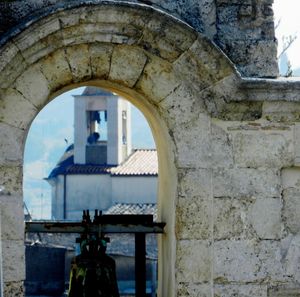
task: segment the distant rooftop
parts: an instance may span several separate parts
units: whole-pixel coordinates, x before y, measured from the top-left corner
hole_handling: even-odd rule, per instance
[[[145,214],[149,214],[153,215],[155,221],[157,217],[157,204],[151,203],[116,203],[111,206],[111,207],[104,211],[104,214],[136,214],[140,215]]]
[[[146,176],[152,175],[154,176],[158,174],[158,166],[157,151],[154,149],[140,149],[134,151],[124,163],[116,167],[111,169],[111,175],[117,176],[136,175],[148,175]]]
[[[117,166],[107,165],[76,164],[74,164],[74,146],[72,145],[68,147],[56,166],[51,172],[48,177],[48,179],[54,178],[59,175],[68,174],[83,174],[87,175],[100,174],[109,174],[112,176],[158,176],[158,168],[157,151],[154,149],[139,149],[133,150],[132,154],[121,164]]]

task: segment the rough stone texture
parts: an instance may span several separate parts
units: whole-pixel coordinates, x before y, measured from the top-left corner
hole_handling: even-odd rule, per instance
[[[260,259],[256,256],[257,254],[255,243],[251,241],[219,241],[214,243],[214,279],[215,283],[227,283],[231,281],[238,282],[240,281],[245,282],[254,282],[260,279],[258,275],[261,267]]]
[[[285,270],[282,257],[280,244],[276,241],[256,241],[252,240],[230,241],[219,241],[214,243],[214,279],[216,283],[245,282],[243,283],[256,282],[260,282],[264,280],[270,280],[271,283],[283,282],[288,280],[288,278],[285,274]]]
[[[277,45],[274,39],[274,27],[272,7],[272,1],[266,0],[256,0],[246,4],[241,0],[237,1],[187,0],[175,1],[169,0],[163,1],[151,0],[143,1],[131,0],[132,3],[145,3],[155,8],[161,9],[185,21],[199,32],[203,32],[209,39],[214,40],[237,65],[242,74],[246,76],[272,77],[277,76],[278,72],[276,60],[276,49]],[[24,3],[17,1],[4,1],[0,3],[0,36],[6,38],[5,32],[17,25],[21,26],[25,25],[25,20],[38,18],[50,11],[54,11],[59,7],[75,6],[85,1],[75,0],[68,1],[46,0],[35,1],[31,0]],[[51,19],[45,26],[50,28],[55,33],[61,26],[69,28],[84,23],[97,20],[97,8],[87,6],[86,12],[79,16],[69,17],[61,12],[61,23]],[[168,51],[168,45],[177,41],[180,48],[184,43],[185,34],[181,33],[180,27],[174,26],[173,31],[176,38],[167,42],[154,35],[145,34],[141,39],[142,44],[155,48],[158,43],[165,48],[169,58],[177,56],[175,51]],[[45,39],[45,45],[39,49],[51,51],[59,41],[58,35],[53,37],[55,42]],[[114,14],[108,7],[106,21],[110,17],[110,23],[117,21]],[[126,37],[113,35],[110,40],[117,42],[128,38],[126,33]],[[98,31],[94,26],[85,25],[87,32]],[[103,36],[99,33],[94,35],[96,41],[104,41]],[[42,36],[43,29],[39,32],[33,26],[32,33]],[[74,37],[72,33],[65,39],[74,44]],[[148,18],[144,16],[144,21],[139,23],[147,22],[147,26],[153,26],[152,21],[148,22]],[[98,4],[105,1],[93,0],[89,4]],[[124,19],[127,15],[122,12],[122,7],[119,8]],[[163,22],[160,26],[164,31]],[[85,39],[83,34],[81,40]],[[119,1],[120,4],[125,1]]]
[[[297,123],[300,119],[300,105],[294,102],[285,102],[281,101],[283,102],[264,102],[263,107],[263,117],[266,119],[270,121],[277,122],[291,122],[296,121]]]
[[[300,293],[299,288],[278,288],[274,289],[270,289],[268,292],[268,296],[271,297],[300,297]]]
[[[212,123],[211,128],[211,148],[212,160],[212,164],[215,169],[218,168],[229,168],[233,167],[234,162],[233,153],[232,138],[230,134],[228,134],[226,130],[222,128],[223,127]]]
[[[4,196],[0,194],[1,219],[1,240],[24,240],[24,220],[23,203],[22,198],[13,196]]]
[[[300,230],[299,216],[300,214],[300,171],[298,167],[290,168],[283,169],[281,173],[283,190],[282,194],[283,200],[283,211],[282,216],[287,230],[293,234],[298,234]]]
[[[14,282],[23,281],[25,278],[25,249],[24,240],[2,240],[2,253],[6,256],[2,258],[3,271],[5,272],[3,275],[3,282]]]
[[[64,50],[59,50],[54,53],[39,61],[39,65],[38,66],[43,74],[46,78],[48,82],[49,89],[53,92],[57,90],[62,86],[72,83],[73,77],[71,70],[66,58],[66,54]]]
[[[16,128],[5,123],[0,123],[0,137],[1,141],[0,146],[0,165],[21,165],[23,158],[23,144],[25,136],[23,130]]]
[[[90,45],[90,49],[89,47],[91,62],[92,72],[93,78],[107,79],[105,78],[107,78],[109,74],[111,57],[113,50],[113,46],[111,45],[104,44],[100,43],[97,43]]]
[[[82,45],[78,45],[70,47],[68,47],[64,50],[65,52],[65,57],[72,73],[73,78],[73,82],[76,82],[83,81],[91,79],[92,73],[92,71],[90,63],[89,51],[89,47],[86,43]]]
[[[180,282],[186,282],[203,283],[210,281],[211,277],[212,261],[212,252],[209,241],[195,240],[178,240],[177,255],[177,280]],[[197,259],[197,261],[194,260]]]
[[[1,183],[0,185],[1,187],[0,196],[5,195],[9,195],[7,196],[14,195],[19,194],[19,196],[22,192],[22,167],[20,166],[8,166],[2,165],[4,166],[0,166],[0,179]]]
[[[24,295],[24,289],[23,282],[4,282],[3,291],[3,296],[16,297],[23,297]]]
[[[267,297],[267,286],[265,285],[255,285],[251,284],[249,285],[216,285],[214,289],[214,297],[226,297],[230,296],[247,297],[251,296],[252,297]]]
[[[206,109],[202,100],[199,100],[197,94],[193,89],[185,85],[181,85],[176,89],[162,101],[160,102],[160,106],[161,113],[165,115],[168,122],[170,128],[187,124],[196,120],[200,113],[205,113]]]
[[[293,135],[290,133],[274,133],[238,133],[234,135],[233,146],[235,156],[235,160],[236,164],[240,167],[256,168],[261,167],[288,167],[292,165],[294,160],[293,149]]]
[[[261,76],[261,73],[267,77],[277,76],[278,72],[276,63],[276,59],[272,58],[276,53],[276,42],[274,38],[274,29],[272,5],[272,1],[267,0],[253,1],[231,1],[217,0],[217,42],[220,46],[235,63],[239,65],[239,69],[242,74],[250,76]]]
[[[26,70],[16,81],[15,85],[15,89],[19,92],[33,105],[38,109],[42,108],[45,100],[50,94],[48,87],[48,82],[45,77],[37,66],[33,66]]]
[[[112,81],[121,82],[125,85],[129,87],[133,87],[138,80],[142,72],[147,61],[147,57],[144,52],[137,48],[133,48],[129,51],[127,46],[118,46],[114,48],[112,56],[109,77]],[[125,65],[129,63],[131,64],[130,72]]]
[[[257,199],[253,205],[251,211],[251,219],[250,217],[251,224],[259,237],[259,238],[264,239],[280,239],[282,236],[283,226],[281,216],[282,207],[282,203],[280,199],[267,198],[265,199]]]
[[[300,224],[299,220],[300,210],[300,189],[298,188],[288,188],[283,191],[283,199],[284,203],[283,212],[283,216],[285,223],[287,229],[294,234],[298,233],[300,230]]]
[[[252,237],[251,231],[250,224],[247,217],[248,216],[249,208],[253,202],[249,199],[245,200],[239,200],[228,198],[214,199],[213,209],[214,225],[214,240],[235,239],[239,239],[243,238]]]
[[[151,57],[145,67],[142,75],[135,88],[140,92],[144,94],[148,94],[149,99],[156,101],[154,102],[159,102],[162,100],[175,90],[179,85],[179,81],[174,73],[172,64],[166,62],[158,58]]]
[[[280,174],[279,170],[273,169],[267,169],[259,168],[261,169],[243,168],[235,168],[231,169],[214,169],[213,172],[213,189],[214,197],[234,197],[238,198],[265,197],[280,197],[281,184],[280,179]]]
[[[178,154],[178,162],[177,166],[183,168],[210,168],[211,164],[211,135],[210,128],[211,124],[209,116],[205,114],[200,114],[197,120],[191,123],[185,125],[174,130],[173,135],[177,150]]]
[[[212,295],[212,290],[209,284],[199,284],[183,283],[179,283],[178,287],[178,291],[177,296],[180,297],[200,297],[198,296],[205,297],[211,297]]]
[[[188,77],[190,82],[193,86],[197,92],[199,92],[233,73],[233,66],[224,59],[221,59],[221,52],[214,51],[213,58],[212,60],[207,57],[211,56],[213,45],[206,40],[201,39],[203,38],[198,38],[188,50],[180,56],[174,64],[174,66],[180,76]],[[201,83],[196,83],[197,81],[199,82],[199,78],[201,78]],[[183,67],[183,65],[187,65],[188,63],[189,67]]]
[[[177,219],[177,226],[176,231],[178,239],[207,239],[211,238],[212,230],[212,199],[209,197],[203,198],[195,196],[197,197],[179,198],[177,205],[177,211],[176,215]]]
[[[6,91],[0,92],[0,108],[4,110],[4,113],[1,115],[0,120],[2,122],[4,122],[15,127],[24,129],[31,123],[28,120],[28,116],[33,117],[36,115],[37,111],[36,107],[32,103],[26,99],[24,97],[21,93],[13,89],[7,89]],[[16,105],[20,106],[16,109]]]
[[[211,185],[212,171],[209,169],[180,169],[178,179],[179,177],[179,182],[178,191],[180,197],[189,198],[195,197],[206,198],[210,197],[212,194],[211,189]]]

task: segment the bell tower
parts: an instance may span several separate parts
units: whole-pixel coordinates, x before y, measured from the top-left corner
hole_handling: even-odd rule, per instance
[[[74,164],[105,165],[118,165],[124,161],[131,153],[131,111],[129,102],[114,94],[95,87],[86,87],[82,94],[74,96]]]

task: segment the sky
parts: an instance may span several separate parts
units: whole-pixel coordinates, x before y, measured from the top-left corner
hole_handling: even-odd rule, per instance
[[[23,185],[24,195],[24,200],[33,217],[37,219],[41,218],[50,219],[51,203],[51,189],[47,182],[43,179],[47,177],[63,153],[67,146],[66,139],[70,145],[73,141],[73,99],[72,95],[78,95],[82,93],[84,88],[79,88],[70,91],[56,98],[43,109],[38,115],[33,122],[28,135],[25,148],[24,161],[24,181]],[[300,19],[299,15],[300,7],[300,0],[275,0],[273,5],[275,18],[275,24],[278,24],[276,31],[276,36],[278,40],[278,53],[282,52],[282,37],[297,36],[291,47],[287,50],[286,54],[291,63],[295,75],[300,75]],[[133,146],[136,148],[154,148],[154,143],[151,132],[147,123],[142,114],[135,108],[132,109],[132,122]],[[283,69],[283,75],[285,70]]]
[[[299,55],[300,48],[300,19],[299,15],[300,7],[300,0],[275,0],[273,5],[275,20],[275,24],[278,24],[276,31],[276,35],[278,42],[278,54],[282,51],[283,42],[282,41],[283,36],[287,37],[290,36],[297,36],[291,47],[287,50],[287,54],[288,58],[291,62],[292,68],[295,72],[296,69],[296,76],[300,76],[300,53]]]

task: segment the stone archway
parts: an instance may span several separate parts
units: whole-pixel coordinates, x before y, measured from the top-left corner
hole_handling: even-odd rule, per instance
[[[21,285],[24,275],[23,223],[22,212],[22,161],[24,141],[31,122],[39,110],[53,98],[68,89],[82,85],[94,85],[119,93],[137,106],[144,114],[151,126],[158,150],[159,162],[159,207],[161,219],[167,223],[166,233],[163,237],[160,250],[159,284],[159,297],[176,296],[187,283],[209,283],[211,279],[212,256],[209,247],[209,241],[212,237],[212,219],[209,214],[212,197],[211,170],[214,157],[211,152],[211,122],[209,113],[218,113],[226,104],[226,92],[234,93],[239,78],[230,62],[212,43],[185,24],[169,16],[143,5],[107,3],[99,5],[75,7],[52,13],[22,29],[20,33],[13,36],[0,50],[0,87],[1,109],[0,135],[1,139],[0,154],[1,169],[0,174],[4,189],[1,193],[2,225],[2,264],[4,275],[4,283],[7,296],[22,296]],[[202,212],[197,219],[189,218],[190,197]],[[208,290],[208,285],[204,285],[203,292]]]

